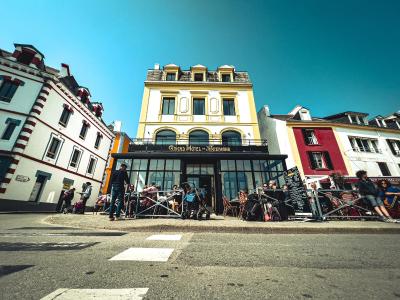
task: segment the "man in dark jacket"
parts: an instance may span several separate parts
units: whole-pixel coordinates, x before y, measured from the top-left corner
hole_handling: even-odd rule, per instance
[[[111,190],[111,199],[109,217],[110,221],[114,221],[114,216],[115,202],[117,198],[119,201],[116,210],[115,215],[118,220],[120,218],[120,214],[124,200],[125,187],[125,183],[129,185],[129,181],[126,169],[127,169],[126,164],[121,164],[120,168],[113,173],[110,180],[112,189]]]
[[[379,191],[372,181],[367,177],[367,172],[363,170],[356,171],[356,175],[359,179],[358,184],[359,193],[366,199],[370,202],[377,214],[381,217],[382,221],[389,222],[397,222],[393,219],[391,217],[384,206],[382,199],[378,195]]]

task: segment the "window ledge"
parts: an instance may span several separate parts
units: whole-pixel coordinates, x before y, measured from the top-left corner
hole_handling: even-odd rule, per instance
[[[322,146],[322,144],[305,144],[308,146]]]

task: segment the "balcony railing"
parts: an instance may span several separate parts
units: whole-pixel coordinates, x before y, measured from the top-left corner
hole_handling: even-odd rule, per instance
[[[167,149],[171,146],[177,146],[210,147],[208,146],[217,147],[225,147],[226,150],[227,146],[233,150],[237,149],[242,151],[247,150],[249,151],[254,150],[268,151],[267,140],[257,139],[223,139],[225,140],[217,139],[183,138],[176,139],[170,138],[146,139],[137,138],[133,139],[129,146],[129,151],[148,150],[163,150]]]
[[[354,152],[372,153],[382,153],[382,150],[380,149],[371,149],[373,148],[368,149],[362,148],[352,148]]]

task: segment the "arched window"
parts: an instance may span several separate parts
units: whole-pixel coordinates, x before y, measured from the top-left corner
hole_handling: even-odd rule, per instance
[[[194,145],[208,145],[209,143],[209,135],[206,131],[200,130],[194,130],[196,131],[192,131],[189,135],[189,144]]]
[[[238,146],[242,144],[241,134],[239,132],[233,131],[227,131],[222,134],[222,143],[223,145],[234,146]]]
[[[158,132],[156,136],[156,144],[163,145],[168,145],[175,144],[176,142],[176,134],[174,131],[170,130],[162,130]]]

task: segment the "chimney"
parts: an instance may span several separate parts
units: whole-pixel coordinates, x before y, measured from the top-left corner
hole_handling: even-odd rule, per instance
[[[64,63],[61,64],[60,76],[63,77],[71,76],[70,73],[69,65],[68,65]]]
[[[270,115],[270,109],[268,105],[264,105],[263,108],[263,109],[265,116],[270,117],[271,113]]]
[[[156,63],[154,66],[155,71],[156,70],[160,70],[160,64]]]
[[[115,121],[114,122],[114,130],[112,131],[116,132],[120,132],[121,131],[122,123],[122,122],[117,120]]]

